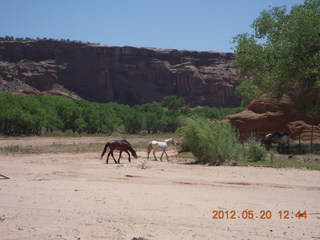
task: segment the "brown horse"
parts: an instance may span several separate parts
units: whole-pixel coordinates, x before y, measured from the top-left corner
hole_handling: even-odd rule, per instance
[[[109,146],[109,148],[110,150],[107,156],[106,163],[107,165],[108,163],[108,161],[110,154],[114,160],[116,164],[121,162],[120,161],[121,155],[123,151],[127,153],[129,157],[129,162],[131,162],[129,151],[130,151],[132,155],[136,158],[137,158],[137,156],[136,151],[132,148],[131,144],[126,140],[125,139],[121,140],[114,140],[110,142],[107,142],[105,146],[101,155],[101,159],[102,159]],[[115,159],[113,153],[114,150],[119,150],[120,152],[120,154],[118,160]]]

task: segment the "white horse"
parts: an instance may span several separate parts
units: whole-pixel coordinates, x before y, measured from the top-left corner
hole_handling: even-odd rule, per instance
[[[148,154],[148,157],[147,157],[149,160],[149,155],[151,151],[152,150],[153,150],[153,154],[156,161],[157,161],[155,154],[156,151],[162,151],[162,155],[161,155],[160,159],[162,162],[162,157],[165,152],[167,159],[167,161],[169,161],[168,156],[166,152],[166,148],[167,149],[169,145],[176,145],[176,141],[172,138],[169,139],[167,139],[162,142],[157,141],[153,141],[149,142],[147,150]]]

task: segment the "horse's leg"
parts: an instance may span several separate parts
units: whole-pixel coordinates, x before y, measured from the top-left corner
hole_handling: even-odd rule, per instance
[[[120,163],[120,159],[122,154],[122,151],[120,151],[119,157],[117,162]]]
[[[128,150],[124,151],[128,154],[129,158],[128,157],[129,162],[131,162],[130,153],[129,154]]]
[[[157,151],[153,150],[153,154],[155,159],[156,162],[157,160],[155,153]]]
[[[111,155],[112,156],[115,163],[117,164],[117,162],[115,158],[114,159],[113,151],[110,151]]]
[[[289,150],[287,145],[285,145],[285,151],[288,155],[289,154]]]
[[[162,161],[163,153],[164,155],[165,151],[164,149],[160,158],[161,162]]]
[[[106,163],[107,165],[108,163],[109,157],[111,153],[111,151],[110,151],[107,156]]]
[[[149,155],[152,150],[154,150],[151,143],[150,142],[147,148],[147,160],[149,160]]]
[[[283,145],[284,151],[284,153],[288,154],[289,153],[288,144],[286,141]]]
[[[165,155],[166,153],[167,161],[169,161],[168,156],[165,150],[164,151]]]

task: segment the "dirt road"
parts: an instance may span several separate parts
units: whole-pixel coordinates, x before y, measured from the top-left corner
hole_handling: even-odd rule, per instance
[[[158,162],[150,160],[142,167],[146,160],[145,150],[138,149],[138,158],[129,164],[124,153],[121,164],[107,164],[99,158],[100,152],[85,153],[27,154],[0,154],[0,173],[11,178],[7,180],[0,178],[0,227],[1,239],[37,239],[131,239],[136,236],[151,240],[202,239],[320,239],[320,171],[243,167],[212,167],[186,164],[174,161],[175,150],[171,150],[168,154],[173,162]],[[34,137],[29,143],[52,142],[52,139],[40,140]],[[307,218],[296,218],[296,211],[307,212]],[[217,219],[212,219],[214,210],[218,211]],[[101,140],[88,138],[84,142]],[[0,141],[1,146],[11,144]]]

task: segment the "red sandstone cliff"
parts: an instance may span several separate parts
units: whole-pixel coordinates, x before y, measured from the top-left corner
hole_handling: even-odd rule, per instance
[[[308,118],[295,113],[293,106],[289,98],[285,96],[279,102],[273,98],[268,94],[266,94],[250,103],[247,109],[237,114],[226,116],[223,121],[230,121],[232,125],[236,128],[239,133],[241,139],[246,139],[252,135],[264,136],[268,133],[287,130],[292,139],[297,139],[300,133],[301,140],[309,140],[311,136],[311,132],[313,131],[313,139],[317,139],[320,140],[320,116],[312,118]]]
[[[126,47],[118,47],[72,42],[48,40],[36,40],[32,41],[0,41],[0,91],[33,91],[38,92],[49,91],[54,92],[54,86],[59,85],[77,94],[85,99],[103,102],[112,101],[128,104],[141,104],[153,101],[160,101],[164,96],[173,95],[184,98],[190,106],[203,105],[222,107],[230,107],[239,106],[239,100],[235,94],[235,88],[239,83],[236,72],[231,63],[232,53],[202,52],[193,51]]]

